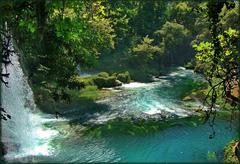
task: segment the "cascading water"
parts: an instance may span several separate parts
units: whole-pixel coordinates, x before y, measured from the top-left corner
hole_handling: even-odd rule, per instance
[[[37,110],[36,106],[34,102],[33,93],[24,74],[19,61],[19,57],[14,53],[10,58],[12,63],[7,67],[7,71],[4,66],[1,71],[10,73],[8,80],[8,88],[2,83],[2,96],[1,98],[2,106],[12,118],[6,121],[2,121],[2,141],[7,152],[4,159],[12,160],[10,159],[21,158],[26,156],[37,155],[48,155],[51,153],[51,149],[48,145],[48,138],[56,134],[56,131],[44,129],[42,127],[43,122],[51,121],[50,117],[46,119],[47,115],[43,117],[41,112]],[[11,45],[11,50],[14,47]]]
[[[77,71],[80,76],[85,77],[89,77],[87,76],[95,75],[93,74],[88,72],[82,71],[80,64],[78,64],[77,67]]]

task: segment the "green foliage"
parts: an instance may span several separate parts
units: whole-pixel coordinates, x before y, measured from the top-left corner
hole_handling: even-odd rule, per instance
[[[161,0],[153,0],[151,1],[135,1],[136,13],[132,19],[130,21],[131,26],[134,33],[136,35],[140,36],[140,38],[141,38],[147,35],[152,36],[155,30],[164,23],[166,17],[165,13],[164,13],[168,4],[167,1]]]
[[[76,1],[66,1],[68,2],[59,1],[51,2],[47,0],[45,1],[39,1],[39,3],[18,2],[0,3],[1,10],[6,9],[10,6],[6,13],[6,17],[2,17],[1,21],[9,21],[16,40],[19,47],[23,52],[27,67],[27,70],[31,76],[31,81],[39,84],[44,81],[57,81],[59,85],[66,86],[68,79],[76,72],[76,67],[79,63],[83,66],[92,67],[96,64],[100,54],[101,53],[110,49],[114,48],[114,30],[112,26],[112,21],[106,16],[106,8],[100,1],[89,4]],[[95,8],[90,13],[87,9],[88,5]],[[20,6],[26,6],[28,7],[19,8],[19,10],[14,10]],[[47,68],[47,71],[43,71],[42,67]],[[35,10],[35,8],[40,8],[40,10]],[[39,6],[40,3],[43,6]]]
[[[16,44],[21,51],[22,59],[28,73],[31,83],[44,92],[46,88],[45,84],[56,84],[55,88],[63,88],[67,86],[79,89],[97,84],[99,88],[120,85],[116,83],[117,79],[127,84],[131,79],[142,80],[147,80],[152,72],[158,73],[163,66],[169,66],[172,64],[182,64],[191,60],[194,54],[190,44],[195,43],[195,47],[198,52],[197,70],[202,72],[208,69],[213,62],[210,60],[214,51],[209,33],[208,24],[208,2],[186,1],[166,1],[162,0],[144,1],[127,1],[123,0],[113,1],[106,0],[92,1],[52,1],[46,0],[33,2],[29,1],[17,1],[0,1],[0,8],[2,12],[0,18],[1,25],[0,30],[2,31],[4,23],[7,21],[12,33]],[[221,13],[220,22],[226,32],[218,36],[221,43],[221,47],[225,56],[219,57],[220,65],[226,65],[233,60],[238,61],[237,53],[237,48],[235,42],[239,36],[239,25],[238,21],[239,11],[239,3],[234,2],[235,7],[229,9],[227,5],[220,9]],[[91,77],[85,78],[76,76],[76,68],[79,63],[83,68],[90,68],[98,66],[98,60],[100,60],[99,70],[103,70],[109,72],[120,72],[128,70],[131,74],[131,78],[128,73],[121,73],[110,76],[105,73],[101,73],[96,77]],[[39,91],[39,94],[45,95]],[[225,68],[220,66],[219,69]],[[105,58],[107,62],[103,62]]]
[[[190,30],[190,29],[194,28],[194,24],[196,20],[197,16],[197,14],[193,9],[195,5],[196,7],[196,3],[190,1],[180,2],[174,1],[176,2],[170,3],[170,4],[167,9],[168,14],[169,12],[168,19],[171,21],[175,21],[180,24],[184,26]]]
[[[230,111],[234,110],[234,106],[233,106],[229,103],[227,102],[225,97],[223,96],[222,95],[223,91],[224,93],[224,86],[222,85],[220,86],[219,86],[216,92],[217,95],[219,95],[218,98],[217,97],[215,104],[216,102],[216,105],[220,106],[222,110]],[[205,100],[210,104],[212,100],[211,101],[211,97],[207,97],[207,94],[211,91],[211,87],[209,85],[204,91],[203,89],[202,95],[203,93],[202,99],[208,98]],[[213,78],[212,81],[213,84],[216,84],[220,82],[221,80],[217,78]]]
[[[239,3],[235,3],[235,7],[234,8],[229,10],[225,4],[224,7],[223,7],[221,12],[220,15],[223,18],[220,21],[220,22],[225,30],[226,30],[231,27],[231,28],[235,29],[240,30],[239,19],[238,19],[240,15],[239,14]]]
[[[239,140],[233,140],[225,146],[224,151],[224,163],[237,163],[235,164],[239,163],[239,159],[237,158],[240,158],[236,156],[235,151],[233,148],[238,141],[239,143]]]
[[[191,32],[182,25],[178,23],[174,22],[166,22],[162,27],[161,29],[156,31],[155,34],[159,37],[161,38],[160,47],[165,50],[163,51],[165,52],[169,51],[169,50],[171,46],[171,50],[174,47],[183,45],[183,44],[189,36]]]
[[[169,63],[180,63],[189,58],[190,60],[192,55],[191,52],[190,41],[191,35],[189,30],[182,25],[178,23],[174,22],[169,22],[167,21],[159,30],[155,31],[155,35],[157,39],[159,48],[161,54],[165,55],[165,60]],[[175,61],[175,58],[178,58],[178,61]],[[181,54],[181,58],[177,57]]]
[[[216,53],[214,47],[213,43],[206,41],[207,42],[202,42],[198,44],[194,44],[193,46],[197,52],[196,56],[197,60],[209,66],[204,69],[205,76],[209,76],[213,74],[214,77],[219,78],[219,74],[223,76],[228,76],[223,74],[228,72],[228,66],[230,66],[230,63],[234,63],[235,62],[240,61],[239,50],[238,52],[237,41],[236,43],[238,36],[239,38],[239,33],[237,30],[229,28],[228,30],[223,33],[225,34],[219,34],[218,37],[220,43],[221,53],[216,56],[215,53]],[[209,69],[211,66],[215,66],[215,69],[219,71],[220,72],[213,72],[213,70]],[[216,59],[213,60],[214,56]]]
[[[136,65],[140,67],[142,66],[146,66],[147,65],[149,61],[153,60],[154,55],[155,55],[160,51],[159,47],[151,45],[153,44],[154,39],[152,39],[147,36],[145,37],[144,37],[140,44],[136,45],[132,50],[132,55],[130,61],[131,59],[133,63],[136,63],[133,65]]]

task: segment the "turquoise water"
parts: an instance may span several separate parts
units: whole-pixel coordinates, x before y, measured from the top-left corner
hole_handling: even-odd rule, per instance
[[[156,120],[156,124],[162,123],[166,118],[175,120],[181,118],[194,117],[196,114],[190,110],[196,109],[202,104],[195,100],[185,102],[181,99],[192,90],[202,87],[203,78],[191,71],[180,68],[173,71],[168,75],[163,77],[152,83],[134,83],[125,85],[115,90],[116,94],[113,97],[101,100],[87,106],[80,105],[62,111],[65,118],[55,119],[50,115],[45,115],[38,117],[38,121],[42,121],[40,132],[38,133],[31,133],[31,135],[40,135],[42,138],[30,139],[28,143],[34,143],[33,147],[27,147],[29,153],[16,152],[13,154],[9,153],[6,157],[8,161],[37,162],[140,162],[218,162],[223,160],[223,151],[224,145],[238,136],[237,120],[231,124],[228,120],[216,119],[215,126],[216,135],[213,139],[209,139],[209,135],[213,132],[208,124],[199,124],[195,123],[187,124],[179,121],[173,126],[143,133],[126,133],[129,127],[129,131],[136,124],[132,122],[144,119],[145,121],[152,120]],[[114,130],[109,129],[108,133],[104,133],[96,136],[82,135],[82,131],[83,125],[94,125],[103,126],[110,120],[114,120],[119,117],[130,119],[132,123],[125,130],[121,130],[121,121],[116,124]],[[38,149],[37,153],[30,153],[33,149]],[[38,116],[41,114],[33,113]],[[24,137],[24,133],[20,135]],[[47,150],[47,154],[43,152]]]
[[[61,147],[58,155],[54,157],[53,161],[65,162],[69,161],[74,162],[111,162],[115,161],[126,162],[220,162],[223,158],[223,148],[226,143],[238,135],[236,127],[230,131],[229,125],[226,121],[216,120],[216,135],[214,139],[209,139],[209,134],[211,134],[211,130],[208,125],[202,125],[197,127],[181,126],[166,129],[162,131],[152,133],[144,135],[127,135],[122,134],[107,136],[96,139],[90,139],[79,137],[62,140],[62,143],[58,141],[62,147]],[[214,158],[210,158],[208,154],[212,152],[216,154]]]

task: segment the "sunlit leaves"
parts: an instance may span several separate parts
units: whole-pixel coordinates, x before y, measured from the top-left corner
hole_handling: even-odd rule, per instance
[[[32,21],[20,20],[19,22],[19,26],[22,28],[26,28],[29,32],[34,33],[36,31],[37,27],[36,28],[36,23]]]
[[[196,57],[198,60],[208,62],[208,63],[212,61],[211,58],[213,57],[214,53],[213,44],[209,42],[201,42],[199,45],[195,44],[193,46],[197,52]]]
[[[152,39],[147,36],[145,37],[144,37],[141,43],[135,46],[132,50],[133,55],[137,60],[138,61],[143,64],[145,64],[149,61],[153,59],[153,57],[156,53],[160,51],[160,48],[157,46],[152,45],[152,44],[154,40],[155,39]]]
[[[175,22],[169,22],[167,21],[162,27],[162,28],[156,31],[155,34],[156,36],[159,40],[159,47],[161,48],[161,52],[166,55],[170,53],[172,54],[175,53],[174,50],[177,51],[178,47],[182,49],[186,44],[190,44],[190,42],[188,40],[190,36],[190,31],[180,24]],[[186,45],[188,46],[190,45]]]
[[[207,65],[208,66],[205,71],[205,74],[208,76],[213,75],[217,77],[215,78],[221,78],[218,76],[228,76],[228,75],[224,73],[228,73],[227,69],[228,70],[232,68],[231,67],[235,68],[235,66],[240,59],[239,50],[238,52],[237,44],[239,44],[239,32],[234,29],[230,28],[228,30],[224,31],[224,33],[217,36],[218,41],[219,39],[221,50],[219,54],[216,54],[213,43],[209,42],[201,42],[198,44],[194,44],[193,47],[195,48],[197,60]],[[215,66],[215,70],[209,70],[208,68],[212,66]]]

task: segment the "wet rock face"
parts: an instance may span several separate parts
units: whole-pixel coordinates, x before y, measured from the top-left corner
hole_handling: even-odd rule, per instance
[[[1,148],[0,152],[1,150],[1,155],[3,156],[7,154],[9,152],[19,152],[20,150],[20,144],[11,142],[7,142],[3,143],[1,142],[0,144]]]
[[[116,86],[121,86],[122,84],[122,82],[118,80],[116,80]]]
[[[1,141],[0,144],[0,151],[1,157],[5,155],[6,153],[7,155],[7,150],[5,146]]]

